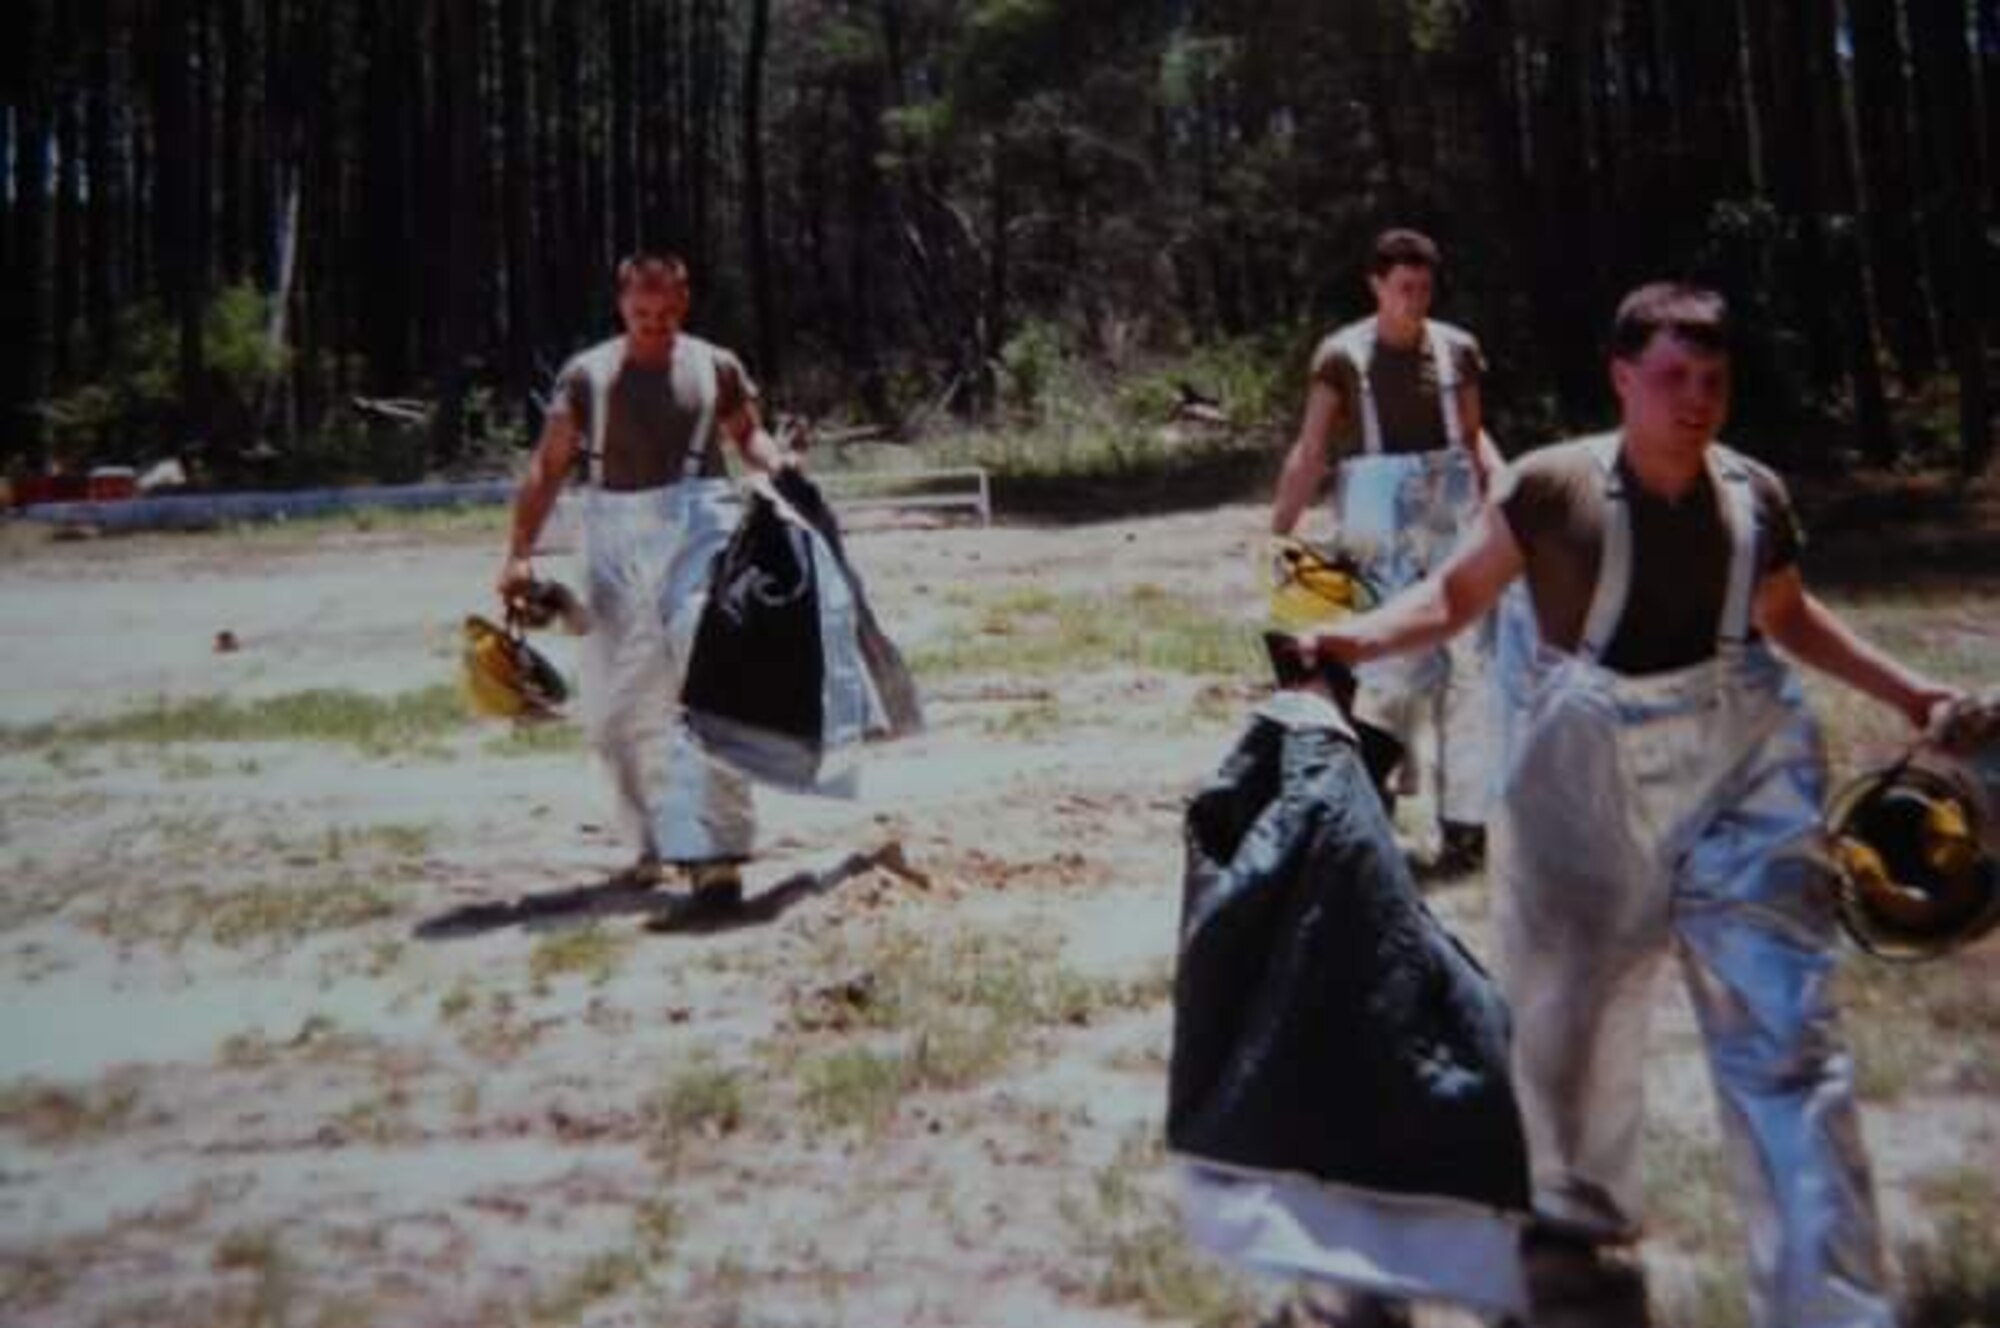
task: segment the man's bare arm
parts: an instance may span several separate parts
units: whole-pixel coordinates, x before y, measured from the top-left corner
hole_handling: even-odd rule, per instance
[[[515,499],[507,554],[496,585],[503,599],[532,578],[530,560],[543,526],[574,461],[581,434],[568,409],[559,406],[548,415]]]
[[[1278,481],[1271,516],[1271,531],[1277,535],[1290,535],[1303,513],[1314,501],[1327,472],[1327,441],[1340,407],[1340,395],[1328,384],[1315,380],[1309,391],[1304,415],[1297,436],[1288,453]]]
[[[747,466],[756,472],[770,474],[784,467],[797,465],[797,455],[783,448],[763,427],[760,413],[754,399],[746,398],[738,408],[723,421],[723,426]]]
[[[1424,649],[1456,634],[1489,610],[1505,588],[1524,569],[1523,555],[1499,509],[1489,506],[1482,511],[1474,536],[1436,572],[1375,610],[1325,627],[1307,637],[1318,657],[1352,665],[1387,656]]]
[[[1482,394],[1477,380],[1461,383],[1456,390],[1461,433],[1471,452],[1478,491],[1482,497],[1489,494],[1505,462],[1494,441],[1484,428]]]
[[[1907,668],[1853,631],[1838,615],[1806,590],[1797,567],[1791,567],[1765,578],[1756,595],[1752,613],[1760,632],[1793,657],[1900,712],[1914,728],[1925,728],[1937,706],[1958,696],[1957,690]]]

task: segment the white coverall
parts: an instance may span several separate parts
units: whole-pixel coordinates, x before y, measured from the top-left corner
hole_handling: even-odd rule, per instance
[[[654,489],[609,492],[597,484],[612,388],[623,346],[616,339],[580,356],[592,391],[590,477],[582,515],[584,574],[593,627],[581,644],[581,709],[587,740],[606,766],[614,788],[621,830],[639,845],[642,859],[674,863],[747,860],[755,840],[754,812],[749,785],[740,774],[704,755],[681,719],[680,690],[707,590],[710,564],[729,539],[741,511],[730,480],[700,476],[707,450],[714,445],[716,376],[710,367],[701,372],[702,408],[680,481]],[[682,333],[676,349],[714,363],[707,343]]]
[[[1759,1328],[1881,1328],[1892,1323],[1870,1177],[1854,1102],[1852,1067],[1829,995],[1837,941],[1832,896],[1816,853],[1826,776],[1821,738],[1790,668],[1749,633],[1755,578],[1755,510],[1746,468],[1719,447],[1709,463],[1733,546],[1715,656],[1685,669],[1633,678],[1598,663],[1614,635],[1630,585],[1632,530],[1611,435],[1597,441],[1607,491],[1606,548],[1579,650],[1572,656],[1536,643],[1526,676],[1508,679],[1519,705],[1491,827],[1502,987],[1516,1017],[1514,1073],[1528,1128],[1537,1211],[1545,1217],[1613,1241],[1635,1236],[1642,1198],[1639,1150],[1647,1024],[1663,967],[1677,957],[1706,1048],[1729,1166],[1750,1239],[1753,1322]]]
[[[1340,543],[1359,555],[1365,573],[1385,598],[1417,582],[1444,562],[1476,517],[1482,497],[1458,408],[1456,370],[1443,338],[1432,323],[1424,324],[1431,356],[1438,369],[1440,403],[1448,443],[1440,450],[1406,453],[1387,453],[1369,371],[1376,348],[1373,319],[1342,328],[1335,341],[1357,367],[1362,452],[1341,462],[1335,514]],[[1428,650],[1364,664],[1358,671],[1357,716],[1393,734],[1405,746],[1405,760],[1427,775],[1438,818],[1474,826],[1486,820],[1492,768],[1489,744],[1491,702],[1486,686],[1484,627]],[[1426,722],[1437,739],[1436,761],[1421,760],[1417,741]]]

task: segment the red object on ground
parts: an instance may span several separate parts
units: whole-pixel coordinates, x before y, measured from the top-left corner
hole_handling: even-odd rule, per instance
[[[25,475],[14,486],[14,505],[22,507],[40,503],[80,501],[87,497],[88,483],[84,476],[73,474]]]
[[[85,497],[91,501],[115,501],[133,498],[138,492],[136,472],[127,467],[99,467],[90,471],[85,485]]]

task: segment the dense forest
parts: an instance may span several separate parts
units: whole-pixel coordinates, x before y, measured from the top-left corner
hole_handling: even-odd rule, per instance
[[[2000,125],[2000,0],[286,0],[17,0],[0,93],[0,275],[8,351],[0,368],[0,455],[15,465],[191,450],[221,471],[242,455],[366,447],[369,418],[420,419],[427,460],[447,464],[480,432],[518,433],[565,353],[610,328],[610,268],[635,246],[679,250],[697,274],[696,328],[741,349],[771,394],[800,409],[896,424],[925,409],[976,418],[997,408],[1007,348],[1032,335],[1105,372],[1234,338],[1302,361],[1314,330],[1362,311],[1361,258],[1374,231],[1394,222],[1430,230],[1448,254],[1439,312],[1478,331],[1494,364],[1490,410],[1509,445],[1603,415],[1602,330],[1620,291],[1654,275],[1697,276],[1724,288],[1743,320],[1741,418],[1759,449],[1795,466],[1850,450],[1880,464],[1930,458],[1981,471],[1992,457],[1988,376]]]

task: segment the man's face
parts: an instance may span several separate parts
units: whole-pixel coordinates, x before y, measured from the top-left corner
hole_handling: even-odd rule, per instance
[[[631,349],[641,354],[665,352],[680,328],[689,309],[689,292],[685,282],[667,286],[633,287],[619,298],[619,311]]]
[[[1434,277],[1430,269],[1420,265],[1398,264],[1385,273],[1370,277],[1370,284],[1377,302],[1378,317],[1396,325],[1405,327],[1419,323],[1428,316],[1432,300]]]
[[[1626,431],[1650,440],[1698,450],[1713,440],[1727,419],[1731,387],[1730,363],[1727,354],[1695,346],[1664,330],[1655,334],[1637,359],[1612,359],[1612,377]]]

